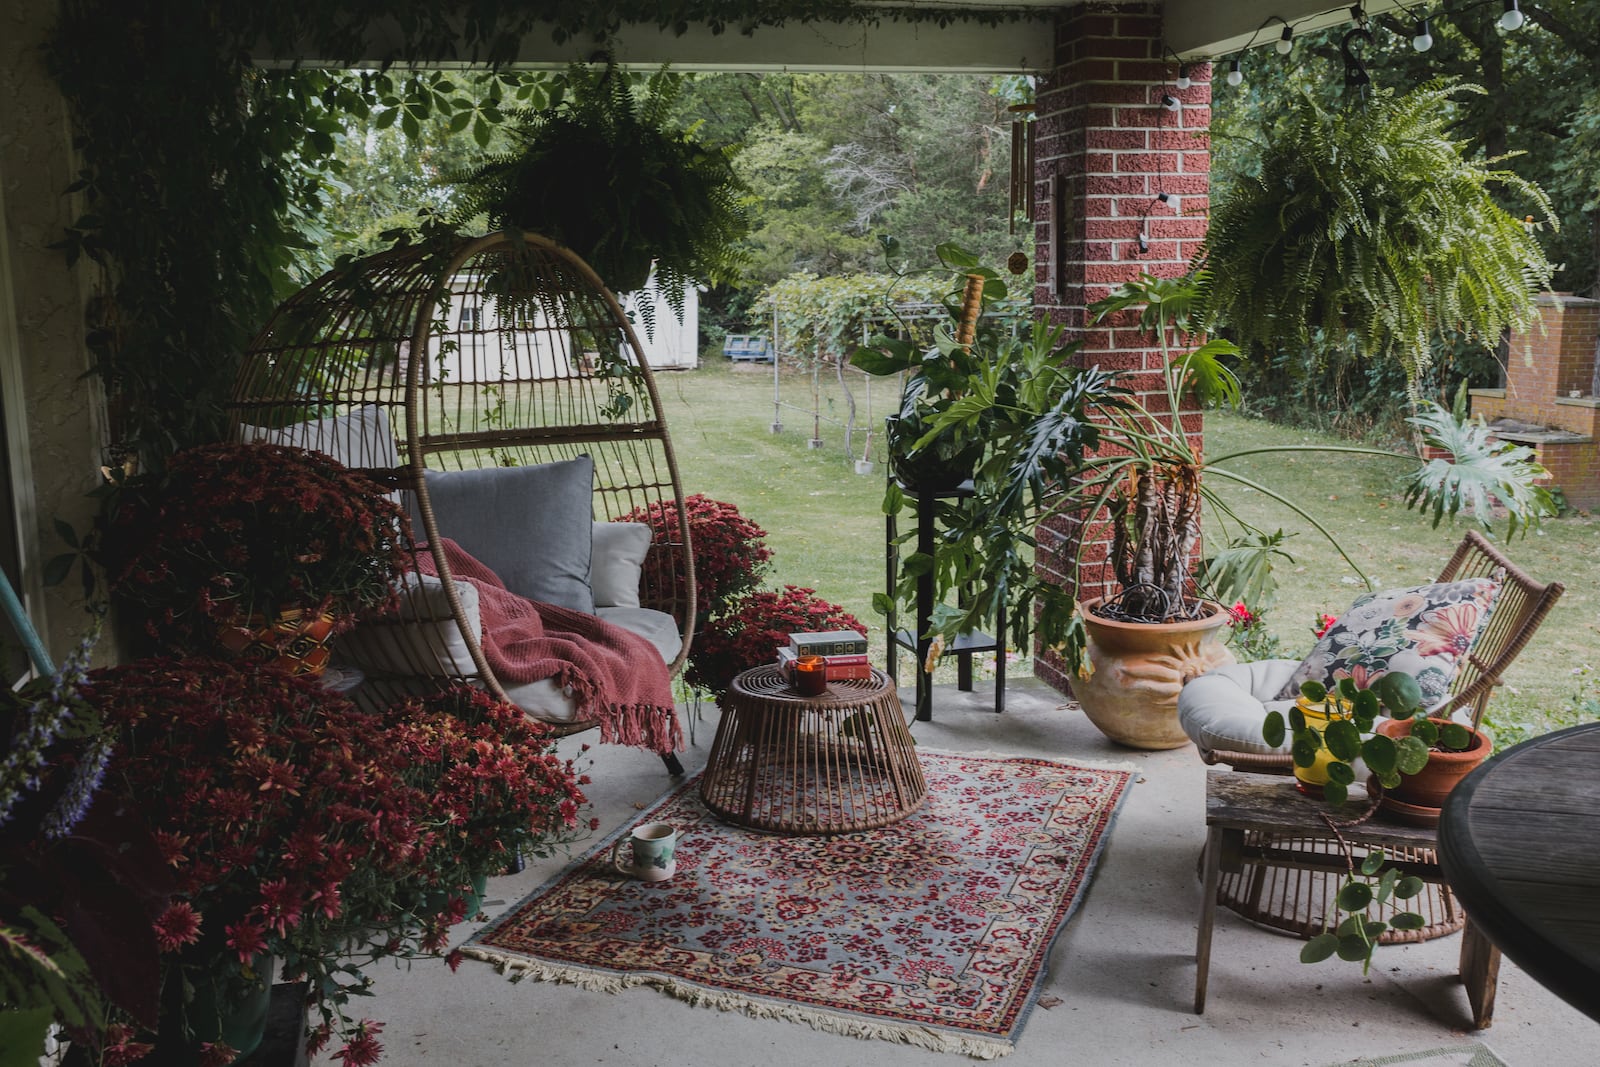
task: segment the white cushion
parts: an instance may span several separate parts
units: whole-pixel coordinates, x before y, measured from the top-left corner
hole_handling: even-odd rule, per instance
[[[1190,680],[1180,691],[1177,708],[1180,726],[1193,742],[1204,751],[1225,750],[1267,754],[1288,751],[1288,744],[1277,748],[1267,745],[1262,736],[1262,727],[1267,713],[1272,710],[1285,711],[1294,704],[1294,700],[1266,700],[1281,690],[1299,666],[1299,660],[1271,659],[1224,665]]]
[[[244,425],[240,427],[240,439],[245,443],[263,443],[302,448],[323,453],[349,468],[398,468],[401,464],[390,420],[383,409],[374,405],[367,405],[343,414],[292,424],[279,428]],[[397,506],[406,506],[399,491],[386,494]]]
[[[472,675],[477,673],[466,644],[445,598],[442,581],[438,577],[413,573],[405,575],[406,588],[398,622],[366,622],[340,638],[338,647],[343,658],[362,669],[400,675]],[[668,664],[676,657],[683,643],[675,620],[666,613],[644,608],[613,607],[599,609],[596,614],[604,620],[648,639]],[[570,689],[544,679],[505,687],[510,701],[533,717],[554,722],[571,722],[580,710]],[[456,587],[468,626],[476,639],[482,637],[478,590],[468,582],[456,582]]]
[[[646,524],[629,522],[595,522],[592,529],[592,554],[590,582],[595,609],[612,607],[639,608],[642,567],[652,541],[653,529]]]
[[[1298,660],[1274,659],[1224,665],[1190,680],[1179,693],[1177,712],[1181,729],[1203,751],[1221,750],[1262,754],[1289,753],[1292,738],[1286,737],[1284,744],[1275,748],[1266,744],[1262,736],[1262,726],[1269,711],[1285,713],[1296,703],[1291,699],[1274,699],[1301,665]],[[1458,709],[1452,718],[1465,725],[1471,725],[1470,709]]]
[[[600,619],[645,638],[653,645],[666,663],[671,663],[677,656],[682,647],[682,637],[678,626],[672,615],[652,609],[635,607],[614,607],[597,609],[596,614]]]
[[[409,571],[404,576],[398,621],[366,621],[339,639],[338,648],[342,658],[365,670],[402,675],[469,675],[477,673],[468,646],[450,609],[441,578]],[[478,590],[468,582],[456,582],[456,590],[469,628],[475,640],[482,637]]]

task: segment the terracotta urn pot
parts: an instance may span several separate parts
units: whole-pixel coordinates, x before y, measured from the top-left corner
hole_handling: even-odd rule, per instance
[[[1463,751],[1431,750],[1426,765],[1419,773],[1402,776],[1400,786],[1385,792],[1384,802],[1393,801],[1416,808],[1441,809],[1445,798],[1465,776],[1488,758],[1493,751],[1489,737],[1474,729],[1472,744]],[[1376,723],[1378,732],[1397,740],[1411,733],[1412,719],[1385,719]],[[1435,724],[1444,725],[1446,720],[1434,719]]]
[[[1177,697],[1186,681],[1216,667],[1235,661],[1233,655],[1218,637],[1229,616],[1222,605],[1208,604],[1209,614],[1199,619],[1167,623],[1127,623],[1101,618],[1092,613],[1104,598],[1097,598],[1081,604],[1089,639],[1087,657],[1093,673],[1073,680],[1072,690],[1090,721],[1110,739],[1128,747],[1155,750],[1176,748],[1191,743],[1177,722]]]

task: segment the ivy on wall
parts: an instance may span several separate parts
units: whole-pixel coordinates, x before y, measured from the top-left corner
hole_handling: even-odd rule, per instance
[[[49,50],[50,67],[73,111],[84,210],[61,243],[70,260],[87,257],[100,267],[100,282],[90,308],[89,345],[111,401],[112,449],[156,464],[178,447],[218,439],[225,429],[222,411],[239,354],[279,300],[296,286],[295,260],[305,242],[303,221],[319,209],[343,114],[363,114],[397,96],[393,76],[375,71],[353,81],[316,71],[257,69],[250,54],[264,43],[276,54],[364,56],[369,27],[379,21],[400,31],[394,58],[502,66],[529,32],[547,32],[557,43],[590,37],[604,42],[624,23],[647,23],[682,34],[693,23],[721,32],[831,19],[873,24],[886,19],[996,24],[1022,12],[950,8],[931,10],[869,8],[855,0],[624,0],[468,0],[448,8],[431,0],[346,0],[342,3],[269,0],[243,5],[211,0],[65,0]],[[413,124],[435,110],[475,106],[439,87],[445,74],[412,76],[402,102]]]

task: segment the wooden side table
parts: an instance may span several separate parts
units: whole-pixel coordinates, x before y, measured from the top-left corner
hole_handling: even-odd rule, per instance
[[[830,682],[823,696],[805,697],[793,691],[776,665],[748,670],[735,678],[722,702],[722,715],[700,784],[700,795],[710,810],[732,824],[789,834],[827,834],[877,829],[905,818],[920,805],[926,793],[926,784],[895,688],[883,672],[874,669],[870,680]]]
[[[1204,1013],[1212,935],[1220,872],[1238,872],[1246,861],[1261,865],[1306,870],[1345,870],[1343,857],[1335,853],[1249,844],[1251,840],[1287,838],[1314,839],[1330,837],[1320,814],[1330,810],[1325,802],[1300,793],[1289,776],[1216,771],[1207,773],[1206,796],[1207,838],[1203,860],[1204,887],[1196,950],[1195,1014]],[[1434,860],[1389,860],[1391,866],[1429,882],[1441,882],[1443,877],[1436,857],[1437,833],[1433,828],[1414,827],[1388,821],[1380,814],[1364,823],[1340,831],[1352,846],[1377,846],[1392,854],[1404,849],[1423,850]],[[1481,1029],[1491,1026],[1500,954],[1467,917],[1459,966],[1476,1026]],[[1359,789],[1351,791],[1358,801],[1362,795]]]

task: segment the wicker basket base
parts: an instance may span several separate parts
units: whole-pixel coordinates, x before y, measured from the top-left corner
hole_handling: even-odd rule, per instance
[[[1343,873],[1246,861],[1238,873],[1221,872],[1217,902],[1257,925],[1307,940],[1324,930],[1335,913],[1334,899],[1344,880]],[[1379,939],[1380,944],[1417,943],[1461,931],[1466,917],[1447,886],[1430,882],[1419,896],[1400,902],[1391,901],[1375,907],[1373,918],[1388,920],[1398,911],[1412,911],[1424,916],[1425,926],[1414,931],[1387,930]],[[1247,831],[1245,846],[1338,856],[1338,844],[1331,838],[1285,838]],[[1397,854],[1395,858],[1435,862],[1432,850],[1411,850]]]
[[[707,808],[729,822],[767,831],[797,834],[841,833],[880,828],[903,819],[921,804],[927,788],[894,686],[876,669],[869,680],[830,683],[825,695],[805,698],[794,693],[776,667],[761,667],[738,676],[722,702],[722,715],[699,790]]]

